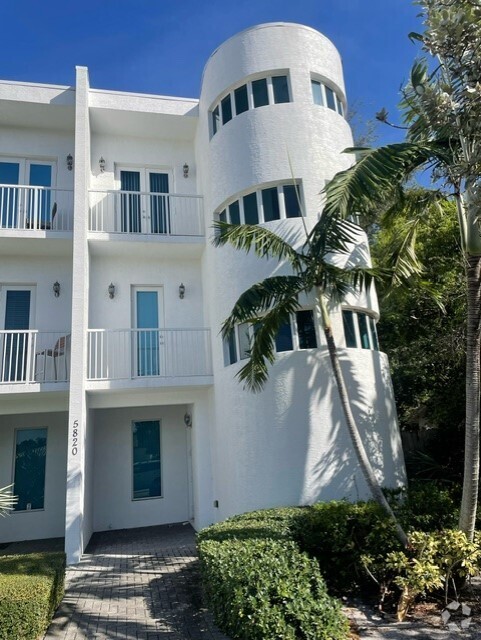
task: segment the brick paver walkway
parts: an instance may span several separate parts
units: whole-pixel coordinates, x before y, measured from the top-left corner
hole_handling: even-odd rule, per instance
[[[194,533],[190,525],[174,525],[98,533],[94,534],[81,563],[67,569],[65,596],[44,640],[104,640],[108,639],[147,640],[229,640],[214,625],[210,615],[202,606]]]

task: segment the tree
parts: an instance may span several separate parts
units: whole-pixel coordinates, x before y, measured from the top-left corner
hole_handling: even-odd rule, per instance
[[[8,514],[13,508],[17,501],[17,497],[12,495],[12,488],[13,484],[8,486],[0,489],[0,516],[4,516]]]
[[[407,538],[386,499],[375,475],[352,412],[332,330],[329,308],[330,302],[341,300],[349,290],[369,286],[376,270],[354,266],[342,268],[333,264],[333,256],[348,256],[359,239],[359,226],[333,215],[322,217],[306,236],[306,241],[299,251],[270,230],[254,225],[236,225],[219,222],[215,224],[216,232],[214,242],[217,246],[229,243],[235,248],[248,252],[252,249],[257,256],[288,261],[293,274],[273,276],[253,285],[240,296],[222,327],[223,338],[228,339],[233,333],[237,324],[247,323],[253,327],[253,337],[248,360],[238,373],[238,377],[251,391],[260,391],[268,378],[268,365],[275,361],[275,339],[282,326],[299,307],[299,294],[310,294],[314,291],[342,409],[352,444],[365,479],[374,499],[394,521],[398,537],[403,546],[407,546]]]
[[[427,60],[416,61],[412,69],[410,81],[403,91],[401,110],[407,129],[405,142],[374,149],[348,150],[359,154],[360,158],[354,166],[338,175],[327,185],[325,214],[346,217],[354,211],[372,215],[373,210],[382,208],[387,200],[402,202],[404,185],[418,168],[428,169],[434,181],[456,202],[461,245],[466,263],[467,281],[466,402],[465,454],[463,491],[459,526],[472,540],[474,533],[478,493],[479,469],[481,306],[481,235],[480,231],[481,187],[481,7],[479,0],[418,0],[424,21],[424,33],[410,33],[411,40],[419,41],[435,66],[431,72]],[[417,267],[413,247],[416,233],[408,228],[406,236],[406,252],[403,259],[406,272]],[[387,113],[383,109],[377,118],[387,121]]]

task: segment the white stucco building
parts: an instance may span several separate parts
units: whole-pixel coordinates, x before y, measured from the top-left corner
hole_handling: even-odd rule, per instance
[[[242,364],[249,339],[241,326],[231,344],[223,344],[218,330],[242,291],[252,283],[286,267],[229,249],[215,249],[211,244],[213,219],[264,224],[300,242],[304,233],[294,180],[310,225],[323,210],[320,193],[326,181],[351,160],[340,152],[352,144],[340,58],[331,42],[310,27],[277,23],[253,27],[228,40],[207,60],[199,100],[91,89],[87,68],[77,67],[75,87],[0,81],[0,323],[0,487],[13,482],[20,501],[12,516],[0,520],[0,542],[65,535],[69,562],[77,562],[92,532],[191,520],[196,528],[250,509],[344,497],[358,499],[368,495],[344,425],[313,300],[308,299],[277,340],[278,358],[264,392],[255,395],[243,390],[234,376]],[[379,315],[375,292],[350,297],[333,310],[336,335],[357,418],[380,478],[391,487],[404,481],[404,469],[387,359],[378,349],[375,327]]]

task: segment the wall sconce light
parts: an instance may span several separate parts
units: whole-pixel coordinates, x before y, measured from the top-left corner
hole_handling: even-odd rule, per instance
[[[73,156],[69,153],[67,156],[66,160],[67,166],[68,171],[72,171],[73,165]]]
[[[182,282],[179,286],[179,297],[180,299],[184,299],[185,293],[186,288],[185,287],[183,283]]]
[[[192,417],[190,413],[186,412],[184,416],[184,424],[188,427],[192,427]]]
[[[186,163],[184,163],[183,168],[183,176],[184,178],[188,178],[189,174],[189,165]]]
[[[101,156],[99,160],[99,162],[100,172],[102,173],[104,172],[106,163],[103,157]]]
[[[115,294],[115,285],[111,282],[109,286],[108,285],[108,290],[109,298],[112,299],[114,298]]]
[[[60,288],[61,290],[60,284],[57,280],[53,285],[53,290],[55,297],[57,297],[58,298],[60,294]]]

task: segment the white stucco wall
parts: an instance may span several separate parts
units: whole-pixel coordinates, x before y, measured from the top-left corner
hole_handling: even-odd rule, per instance
[[[122,409],[94,410],[94,464],[93,527],[95,531],[148,526],[189,520],[191,509],[189,504],[187,430],[183,418],[186,406],[163,406],[159,407],[131,407]],[[161,420],[161,458],[162,488],[163,497],[132,501],[132,422],[140,420]]]
[[[10,516],[0,519],[0,542],[5,542],[65,536],[65,512],[66,457],[68,413],[41,413],[0,416],[0,487],[12,484],[14,477],[15,429],[47,428],[46,470],[45,487],[45,501],[43,510],[13,512]]]

